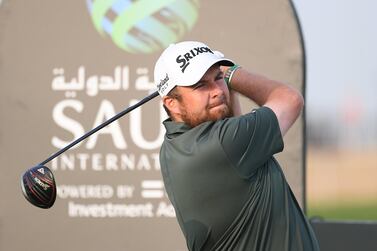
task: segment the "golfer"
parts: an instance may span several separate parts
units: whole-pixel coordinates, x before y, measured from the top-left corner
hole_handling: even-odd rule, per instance
[[[169,117],[164,123],[166,134],[160,152],[161,169],[166,190],[175,209],[178,222],[185,237],[189,250],[256,251],[270,250],[279,251],[289,251],[300,250],[304,251],[319,250],[316,238],[312,229],[300,208],[285,178],[281,168],[273,155],[283,150],[283,137],[298,117],[303,107],[303,98],[298,91],[284,84],[250,72],[227,59],[219,52],[213,50],[201,42],[187,41],[171,45],[162,53],[155,65],[155,82]],[[245,96],[261,107],[242,115],[237,94]]]

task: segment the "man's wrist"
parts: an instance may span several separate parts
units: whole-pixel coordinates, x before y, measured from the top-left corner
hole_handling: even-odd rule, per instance
[[[224,75],[224,79],[228,87],[228,89],[231,89],[231,81],[234,73],[237,69],[241,67],[242,66],[240,66],[236,64],[231,67],[230,67],[225,71]]]

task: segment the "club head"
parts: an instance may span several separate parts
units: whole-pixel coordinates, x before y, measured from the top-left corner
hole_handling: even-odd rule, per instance
[[[54,203],[56,198],[56,185],[55,180],[53,174],[49,168],[41,165],[38,165],[32,168],[31,168],[24,173],[21,178],[21,187],[24,195],[27,200],[32,204],[38,207],[47,209],[51,207]]]

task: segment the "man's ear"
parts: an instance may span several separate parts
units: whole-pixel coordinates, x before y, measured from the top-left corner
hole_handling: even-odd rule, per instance
[[[163,103],[165,106],[170,112],[173,117],[179,117],[181,113],[180,108],[179,101],[175,98],[167,96],[164,96],[162,99]]]

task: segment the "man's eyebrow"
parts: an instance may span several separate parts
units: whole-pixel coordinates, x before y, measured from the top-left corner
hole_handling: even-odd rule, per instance
[[[208,81],[205,79],[200,79],[198,82],[191,86],[194,87],[198,85],[206,82]]]
[[[204,79],[200,79],[198,82],[191,86],[193,88],[194,88],[200,84],[207,82],[209,80]],[[217,78],[223,75],[223,72],[219,69],[218,73],[216,74],[215,78]]]
[[[198,82],[193,85],[189,86],[193,89],[194,89],[199,85],[205,82],[205,80],[199,80]]]
[[[217,77],[223,76],[223,73],[219,68],[218,71],[215,76],[215,78],[219,78]]]

